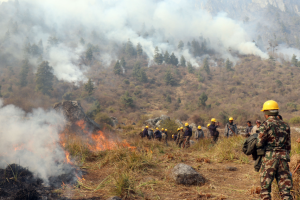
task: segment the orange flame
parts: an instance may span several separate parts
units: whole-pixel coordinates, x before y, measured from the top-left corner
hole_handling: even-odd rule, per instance
[[[24,144],[20,144],[22,145],[17,145],[14,147],[14,151],[16,151],[24,149]]]
[[[121,142],[117,142],[112,139],[108,138],[102,131],[99,131],[95,134],[90,134],[86,129],[86,125],[84,121],[85,120],[81,120],[76,122],[76,125],[80,127],[83,132],[89,136],[92,142],[92,144],[88,144],[88,148],[92,151],[99,151],[116,149],[118,147],[122,147],[127,148],[134,149],[137,147],[130,146],[126,140],[124,140]]]

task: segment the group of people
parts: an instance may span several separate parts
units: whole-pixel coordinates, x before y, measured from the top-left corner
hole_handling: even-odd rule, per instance
[[[289,200],[293,198],[290,192],[293,186],[292,177],[288,163],[290,161],[291,143],[290,128],[288,124],[282,120],[282,118],[279,114],[279,107],[277,101],[269,100],[264,103],[262,111],[266,120],[262,123],[261,121],[257,120],[254,128],[249,120],[247,123],[246,136],[251,136],[256,138],[254,145],[256,149],[263,149],[262,162],[260,175],[261,189],[261,199],[266,200],[271,199],[271,188],[273,180],[276,179],[281,197],[282,199]],[[189,147],[190,143],[190,139],[192,136],[192,130],[188,123],[185,123],[185,129],[181,126],[177,131],[177,135],[172,135],[172,137],[180,147]],[[150,129],[150,135],[147,126],[142,132],[142,137],[154,138],[160,140],[164,137],[166,142],[168,138],[167,130],[163,128],[161,132],[157,127],[153,135],[151,135],[151,130],[153,134],[153,129]],[[211,137],[214,143],[218,140],[219,134],[218,130],[219,124],[215,118],[211,118],[211,124],[207,124],[208,132],[208,137]],[[236,124],[233,123],[234,119],[230,116],[229,121],[225,127],[224,136],[227,137],[238,135],[238,130]],[[204,133],[200,125],[195,132],[195,139],[197,140],[204,137]],[[296,141],[300,143],[300,138]]]

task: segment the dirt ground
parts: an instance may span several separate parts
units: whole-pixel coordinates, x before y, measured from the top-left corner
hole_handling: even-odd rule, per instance
[[[129,199],[191,199],[259,199],[259,194],[251,194],[251,190],[260,186],[259,181],[259,173],[254,171],[254,163],[249,156],[250,163],[246,164],[242,164],[236,161],[232,161],[218,162],[218,160],[209,158],[209,155],[192,150],[193,149],[182,150],[172,145],[166,148],[164,153],[159,153],[153,152],[154,159],[157,161],[157,165],[153,168],[130,175],[135,179],[136,188],[139,192],[133,195]],[[101,167],[100,161],[94,161],[92,162],[86,162],[81,168],[87,172],[83,177],[81,186],[67,186],[57,192],[68,198],[75,199],[84,199],[93,198],[104,199],[113,196],[108,189],[108,185],[98,186],[110,179],[111,174],[115,173],[116,168],[109,165]],[[191,166],[202,175],[206,180],[205,185],[199,186],[184,186],[175,184],[174,181],[169,178],[169,174],[172,168],[179,163],[184,163]],[[236,167],[237,171],[230,171],[226,169],[228,167]],[[206,162],[200,161],[200,158],[208,158]]]

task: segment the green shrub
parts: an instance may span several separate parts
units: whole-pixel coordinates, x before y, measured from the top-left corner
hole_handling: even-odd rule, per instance
[[[103,124],[104,123],[109,125],[112,126],[114,125],[112,119],[105,113],[98,113],[95,118],[95,122],[99,124]]]
[[[300,117],[294,117],[290,119],[290,124],[297,125],[299,125],[300,123]]]

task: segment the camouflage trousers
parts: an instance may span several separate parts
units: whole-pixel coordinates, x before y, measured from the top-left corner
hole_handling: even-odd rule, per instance
[[[271,198],[271,188],[274,178],[276,179],[281,197],[281,199],[286,200],[288,200],[293,199],[290,193],[290,189],[291,190],[293,185],[292,180],[292,178],[290,174],[289,167],[287,160],[288,159],[282,159],[282,158],[278,152],[268,151],[263,159],[263,161],[260,175],[261,189],[261,199],[264,200],[270,200]]]
[[[185,138],[184,147],[182,148],[186,148],[190,147],[190,136],[186,136]]]

